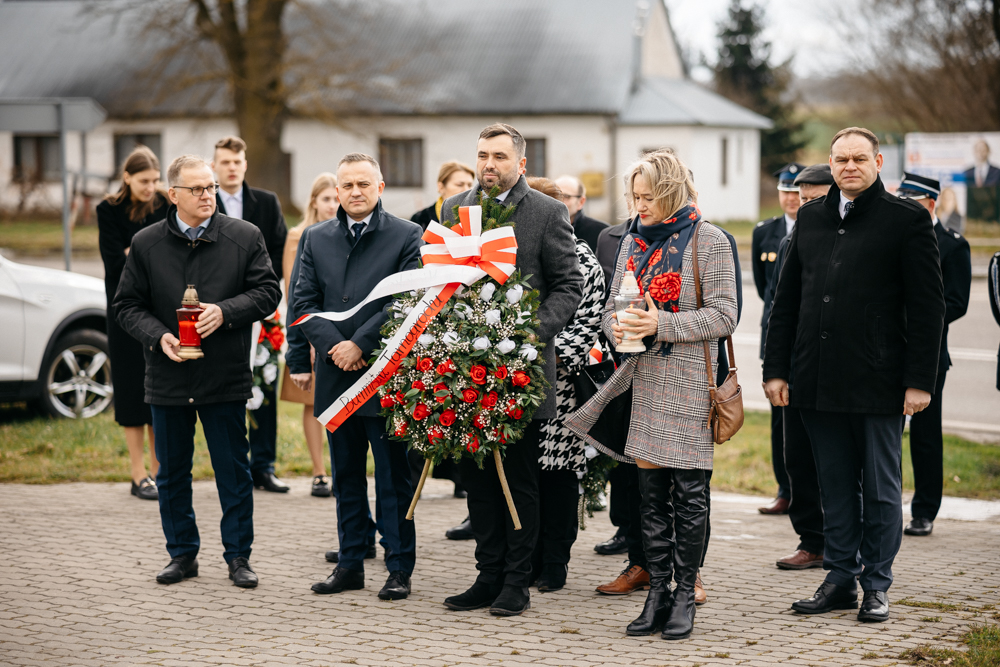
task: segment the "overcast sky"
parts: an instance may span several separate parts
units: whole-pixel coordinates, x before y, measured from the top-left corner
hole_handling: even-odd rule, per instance
[[[837,10],[858,0],[756,0],[765,10],[765,37],[773,44],[774,64],[794,55],[793,68],[799,77],[827,73],[837,69],[845,56],[845,49],[837,30]],[[725,18],[731,0],[666,0],[674,30],[680,44],[693,57],[701,50],[710,61],[714,60],[718,42],[716,36],[718,23]],[[692,73],[696,79],[704,81],[709,74],[696,70]]]

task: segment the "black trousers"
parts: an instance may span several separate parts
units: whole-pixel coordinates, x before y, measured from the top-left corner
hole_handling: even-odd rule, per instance
[[[841,413],[802,409],[799,413],[811,440],[816,462],[824,517],[824,568],[827,572],[826,581],[852,588],[856,577],[864,591],[887,591],[893,582],[892,565],[902,540],[901,471],[901,447],[903,415]]]
[[[789,482],[784,460],[783,423],[783,413],[781,407],[771,406],[771,442],[772,466],[778,486],[777,496],[781,498],[790,499]]]
[[[791,500],[788,512],[793,527],[800,539],[797,549],[806,551],[813,554],[822,554],[824,545],[823,518],[819,482],[810,439],[797,408],[784,407],[782,420],[784,437],[784,461],[789,483]]]
[[[910,422],[910,444],[914,475],[915,491],[911,506],[912,517],[934,520],[940,508],[943,490],[943,447],[942,424],[942,394],[947,372],[947,368],[939,370],[936,389],[930,403],[926,409],[914,415]]]
[[[629,523],[626,538],[630,565],[639,565],[645,569],[647,568],[647,560],[642,539],[640,522],[641,493],[639,488],[638,473],[638,466],[626,464],[619,464],[618,468],[624,468],[629,471],[628,484]],[[705,474],[705,504],[707,508],[705,523],[705,537],[699,567],[703,567],[706,559],[711,534],[710,517],[711,509],[710,486],[713,471],[707,470]]]
[[[569,470],[541,470],[539,474],[539,534],[532,561],[533,572],[538,575],[544,565],[566,565],[570,560],[570,552],[578,534],[578,514],[580,494],[580,487],[576,472]]]
[[[608,480],[610,484],[609,509],[609,517],[612,524],[619,529],[617,534],[626,534],[630,523],[628,491],[629,477],[630,472],[628,464],[620,463],[611,470],[608,476]]]
[[[250,412],[258,428],[249,427],[250,465],[251,473],[255,476],[274,471],[274,466],[276,459],[277,409],[278,400],[276,391],[278,379],[272,384],[262,384],[261,388],[265,398],[264,402],[258,409]]]
[[[520,441],[508,447],[503,464],[510,491],[523,528],[515,531],[492,457],[487,457],[481,470],[471,458],[463,458],[460,465],[462,479],[468,494],[467,499],[473,534],[476,541],[475,555],[479,572],[477,581],[493,586],[503,584],[525,588],[530,585],[531,561],[539,531],[539,463],[540,420],[532,420]]]

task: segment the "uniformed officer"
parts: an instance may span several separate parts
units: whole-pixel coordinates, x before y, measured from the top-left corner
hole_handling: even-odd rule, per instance
[[[757,223],[752,236],[752,266],[755,285],[760,298],[765,299],[760,352],[763,359],[767,315],[770,310],[769,298],[764,298],[770,280],[777,280],[774,269],[781,240],[792,232],[800,204],[799,187],[795,185],[795,179],[805,166],[794,162],[786,165],[773,174],[779,180],[777,185],[779,201],[783,214]],[[771,425],[772,463],[778,486],[777,498],[767,506],[758,509],[763,514],[787,514],[791,494],[783,459],[782,410],[772,406]]]
[[[910,428],[911,456],[914,470],[915,492],[911,507],[912,520],[905,527],[904,534],[916,536],[930,536],[941,503],[943,480],[942,397],[946,373],[951,364],[947,346],[948,325],[965,315],[968,307],[971,282],[971,256],[969,243],[958,233],[943,226],[935,214],[936,201],[941,190],[938,180],[904,172],[902,181],[896,196],[916,201],[928,210],[933,220],[939,250],[946,307],[941,344],[936,388],[928,408],[911,417]]]

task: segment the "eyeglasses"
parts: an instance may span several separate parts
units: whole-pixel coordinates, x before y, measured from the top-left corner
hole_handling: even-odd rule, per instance
[[[582,197],[584,195],[578,194],[572,194],[560,193],[560,199],[562,200],[577,199]]]
[[[172,186],[173,189],[188,189],[195,198],[200,197],[204,194],[215,195],[219,188],[219,184],[216,183],[208,186],[196,186],[192,187],[182,186]]]

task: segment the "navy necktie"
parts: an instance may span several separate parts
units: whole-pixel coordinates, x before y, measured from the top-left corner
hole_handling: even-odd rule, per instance
[[[185,230],[185,234],[193,241],[199,239],[202,229],[201,227],[190,227]]]
[[[855,205],[855,201],[848,201],[845,205],[845,213],[844,217],[846,218],[848,214],[852,211]]]
[[[366,225],[363,221],[359,223],[355,223],[352,227],[354,235],[353,245],[356,245]]]

